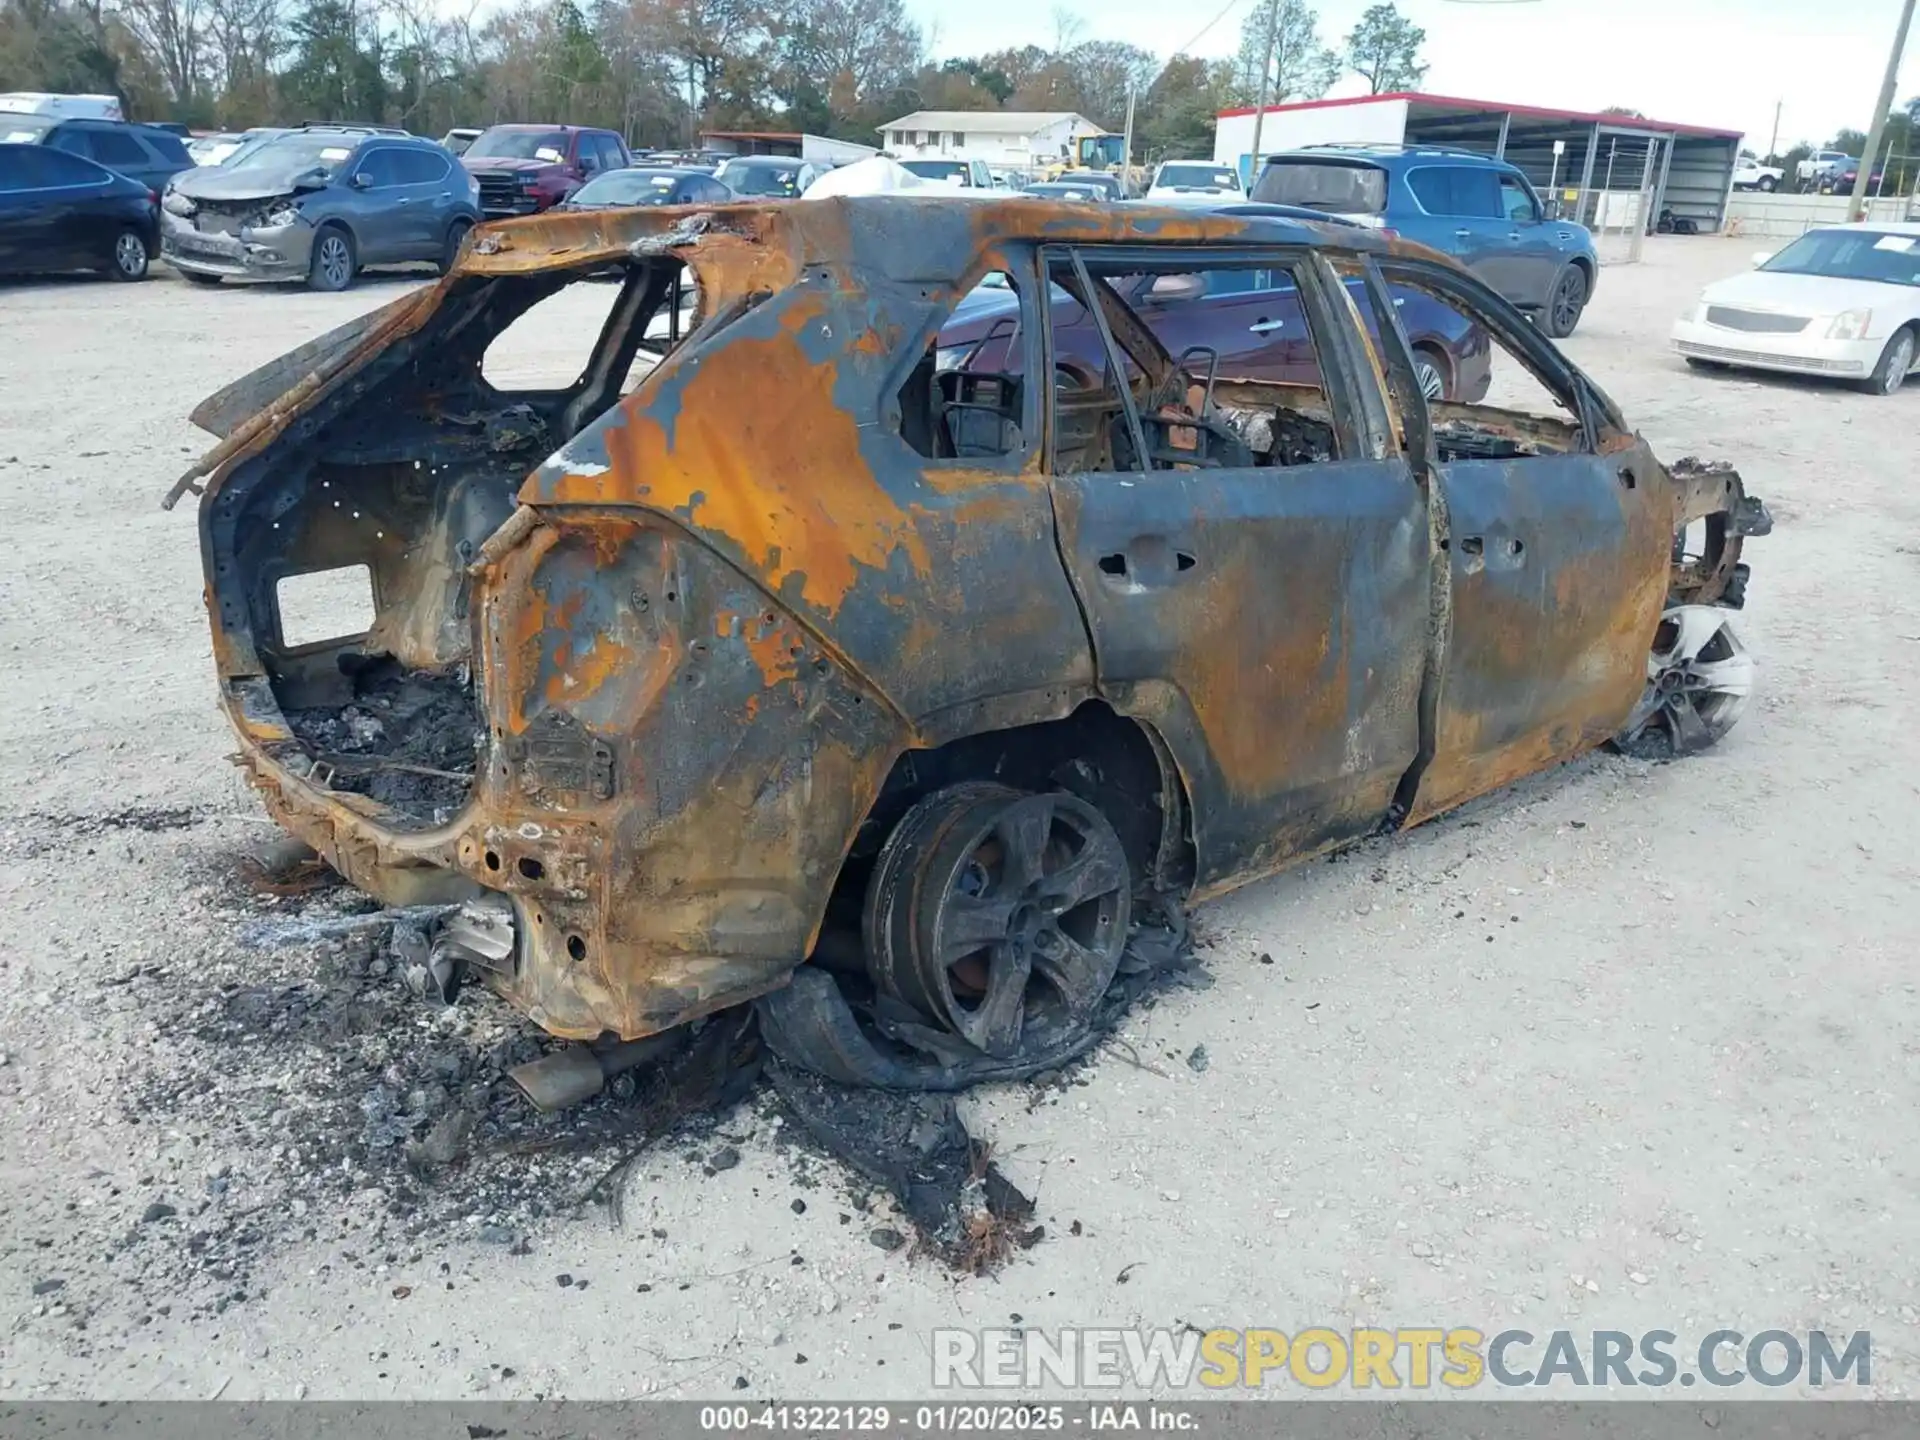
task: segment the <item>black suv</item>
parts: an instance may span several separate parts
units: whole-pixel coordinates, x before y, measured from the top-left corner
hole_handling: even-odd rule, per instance
[[[172,175],[196,167],[179,136],[154,126],[120,121],[13,113],[4,118],[8,138],[20,143],[35,143],[80,156],[159,192]]]

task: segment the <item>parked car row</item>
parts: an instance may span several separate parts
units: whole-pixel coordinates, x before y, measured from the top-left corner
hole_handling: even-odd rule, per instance
[[[76,155],[153,188],[160,189],[173,174],[193,168],[193,160],[179,136],[158,126],[94,117],[69,118],[59,114],[9,112],[0,115],[0,143],[41,146]]]

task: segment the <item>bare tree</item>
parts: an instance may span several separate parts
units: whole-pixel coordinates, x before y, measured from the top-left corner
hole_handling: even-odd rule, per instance
[[[150,53],[161,70],[173,99],[182,106],[191,105],[199,93],[206,53],[207,15],[204,0],[122,0],[121,16],[130,31]]]
[[[835,115],[847,116],[860,104],[905,81],[918,68],[921,58],[921,37],[916,27],[908,20],[900,0],[798,0],[783,16],[786,62],[829,96]]]
[[[284,27],[279,0],[207,0],[206,42],[212,73],[210,83],[219,89],[218,113],[222,123],[239,127],[264,123],[274,118],[274,64],[284,49]]]
[[[1306,0],[1261,0],[1243,21],[1240,64],[1248,85],[1247,102],[1256,101],[1259,90],[1261,61],[1272,35],[1272,49],[1267,71],[1270,102],[1279,103],[1291,98],[1317,98],[1324,95],[1340,72],[1341,60],[1320,41],[1317,13]]]
[[[1076,13],[1063,4],[1057,4],[1052,9],[1051,16],[1054,32],[1052,52],[1055,56],[1063,56],[1078,43],[1086,28],[1084,20]]]

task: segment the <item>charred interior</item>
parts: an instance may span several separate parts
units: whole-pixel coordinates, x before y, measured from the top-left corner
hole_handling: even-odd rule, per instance
[[[491,346],[518,317],[585,276],[567,271],[458,281],[431,329],[398,341],[279,445],[251,462],[219,496],[213,523],[218,600],[227,629],[251,651],[287,734],[267,750],[317,785],[374,802],[398,829],[425,829],[449,824],[472,794],[488,731],[474,693],[469,566],[516,508],[516,495],[529,470],[617,401],[633,370],[645,370],[682,333],[680,262],[650,258],[619,267],[610,308],[580,374],[562,388],[514,390],[489,381],[482,365]],[[635,359],[651,325],[650,353]]]

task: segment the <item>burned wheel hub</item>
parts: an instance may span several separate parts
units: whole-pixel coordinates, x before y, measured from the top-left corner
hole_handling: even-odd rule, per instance
[[[1075,1024],[1084,1024],[1113,979],[1129,931],[1131,879],[1126,855],[1111,825],[1093,805],[1066,793],[1026,794],[993,784],[968,784],[940,792],[920,802],[897,827],[881,854],[868,891],[863,926],[869,972],[876,986],[992,1057],[1014,1055],[1030,1017],[1045,1008]]]
[[[1739,719],[1752,688],[1754,664],[1732,627],[1730,612],[1717,606],[1685,605],[1672,607],[1663,615],[1649,660],[1647,687],[1615,743],[1619,751],[1638,758],[1657,759],[1703,750],[1721,738]]]

